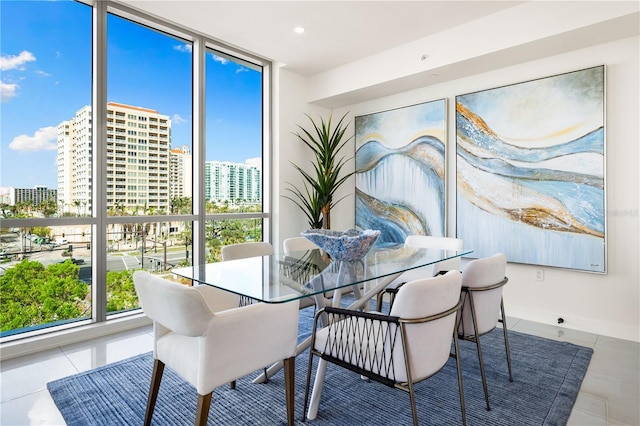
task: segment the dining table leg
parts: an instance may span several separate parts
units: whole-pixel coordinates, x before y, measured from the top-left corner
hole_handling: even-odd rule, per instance
[[[317,416],[319,405],[321,395],[328,362],[320,358],[319,360],[314,382],[308,410],[307,411],[307,419],[314,420]]]

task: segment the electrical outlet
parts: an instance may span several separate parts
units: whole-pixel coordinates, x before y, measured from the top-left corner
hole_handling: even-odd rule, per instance
[[[536,281],[540,281],[540,282],[544,281],[544,270],[542,269],[536,269],[536,273],[535,278]]]

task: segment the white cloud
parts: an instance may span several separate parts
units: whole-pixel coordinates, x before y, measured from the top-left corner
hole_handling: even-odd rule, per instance
[[[11,84],[5,83],[0,81],[0,99],[2,102],[6,102],[10,100],[14,97],[16,96],[16,91],[19,86],[16,84]]]
[[[237,68],[236,70],[236,74],[244,72],[248,72],[249,70],[248,68],[244,67],[240,66],[242,67]]]
[[[48,77],[52,76],[52,75],[42,70],[38,70],[34,72],[37,72],[35,73],[46,77]]]
[[[214,54],[212,54],[214,61],[219,62],[224,65],[226,65],[228,62],[229,61],[225,58],[218,56]]]
[[[192,52],[192,45],[188,44],[182,44],[184,45],[180,45],[174,46],[174,50],[176,50],[182,52]]]
[[[19,151],[49,151],[57,149],[57,128],[53,126],[49,126],[37,130],[33,136],[21,135],[13,139],[9,146],[11,149]]]
[[[174,114],[172,118],[172,122],[176,124],[180,124],[186,122],[187,120],[183,118],[178,114]]]
[[[0,56],[0,70],[4,71],[14,69],[22,69],[24,64],[36,60],[35,56],[30,52],[26,51],[22,51],[18,56],[12,55]]]
[[[262,164],[262,158],[260,157],[255,157],[253,158],[249,158],[245,160],[245,164],[252,166],[257,166],[255,167],[261,168]]]

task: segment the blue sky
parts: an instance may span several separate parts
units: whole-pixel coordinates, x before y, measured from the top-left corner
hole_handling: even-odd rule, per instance
[[[0,186],[31,187],[38,184],[56,188],[56,127],[60,122],[73,118],[77,110],[91,103],[91,7],[70,1],[6,1],[1,2],[0,42],[0,82],[1,86],[0,129]],[[192,49],[188,42],[154,31],[110,14],[107,21],[108,101],[154,109],[172,120],[172,146],[192,145]],[[207,54],[206,100],[207,116],[206,159],[244,163],[249,159],[261,157],[261,73],[219,56]]]

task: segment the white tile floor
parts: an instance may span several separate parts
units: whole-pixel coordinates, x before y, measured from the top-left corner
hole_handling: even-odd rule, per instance
[[[43,425],[65,425],[64,421],[45,388],[47,382],[146,352],[152,349],[152,327],[142,328],[5,361],[0,365],[0,424],[4,426]],[[574,426],[601,425],[640,425],[640,344],[632,342],[515,319],[508,319],[509,327],[513,330],[590,347],[594,349],[594,354],[568,424]]]

